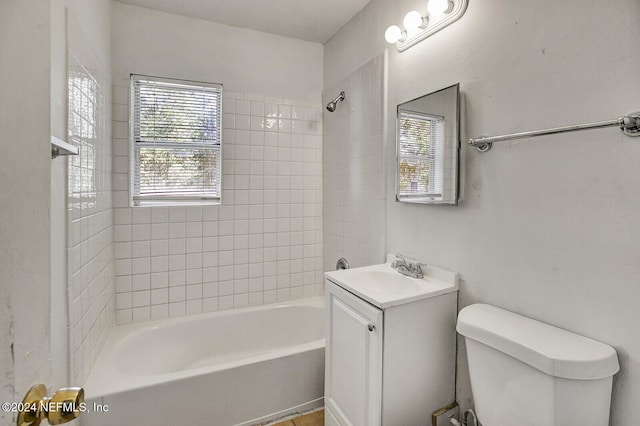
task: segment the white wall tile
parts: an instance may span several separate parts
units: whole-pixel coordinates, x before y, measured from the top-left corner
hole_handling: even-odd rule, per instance
[[[234,129],[235,127],[235,114],[224,113],[222,120],[223,126],[226,129]]]
[[[201,297],[200,299],[190,300],[189,299],[186,303],[186,314],[189,315],[199,314],[202,313],[202,309],[203,303]]]
[[[183,222],[178,222],[172,223],[174,222],[170,223],[169,224],[169,238],[173,239],[178,238],[185,238],[186,236],[186,224]]]
[[[218,299],[218,309],[221,310],[225,310],[232,309],[234,306],[234,302],[233,295],[230,295],[226,296],[220,296]]]
[[[203,267],[203,255],[202,250],[201,250],[194,253],[188,253],[186,256],[186,269],[198,269]]]
[[[132,304],[133,308],[139,307],[150,306],[150,290],[145,290],[143,291],[134,291],[132,294]],[[134,311],[134,321],[136,321],[135,316],[135,308]]]
[[[248,306],[249,303],[248,294],[246,293],[242,294],[235,294],[233,297],[233,307],[236,308],[240,308]]]
[[[340,115],[326,113],[324,141],[325,147],[325,169],[324,183],[320,182],[315,173],[304,180],[304,229],[305,257],[304,263],[305,281],[316,280],[313,257],[317,254],[315,247],[316,241],[324,240],[324,269],[331,270],[338,257],[346,257],[352,266],[360,266],[384,260],[384,245],[385,233],[378,230],[385,224],[385,201],[378,188],[386,186],[374,178],[362,180],[362,174],[353,175],[350,171],[356,168],[370,174],[383,176],[382,145],[382,127],[370,123],[382,123],[382,81],[362,85],[356,75],[382,72],[382,61],[377,57],[335,85],[351,94],[352,99],[367,99],[368,113],[363,114],[345,108]],[[313,135],[313,127],[305,137],[304,161],[312,165],[321,164],[321,141],[319,135]],[[327,222],[323,225],[315,221],[315,217],[321,218],[321,213],[316,205],[322,203],[317,189],[323,189]],[[359,204],[369,207],[366,214],[367,220],[362,220],[362,212],[347,205],[348,201],[358,199]],[[367,129],[368,137],[366,148],[362,143],[366,135],[359,135],[360,129]],[[305,112],[305,118],[312,119],[313,111]],[[316,230],[322,230],[324,237],[316,237]],[[328,88],[327,94],[335,93],[336,89]]]
[[[145,306],[143,307],[135,307],[132,309],[133,317],[133,321],[136,322],[147,321],[151,319],[151,313],[150,308],[149,306]]]
[[[323,211],[316,192],[322,191],[321,165],[322,155],[321,136],[315,135],[305,136],[307,123],[320,121],[320,108],[304,107],[297,103],[283,104],[281,99],[272,98],[267,101],[259,96],[244,96],[225,92],[223,146],[223,204],[219,206],[129,208],[126,204],[113,211],[114,224],[116,288],[120,302],[117,318],[119,323],[229,309],[302,297],[306,297],[303,286],[310,281],[306,295],[316,290],[317,280],[322,280],[322,252],[316,252],[315,233],[320,230],[313,221],[305,222],[303,218],[316,216]],[[120,201],[128,203],[127,188],[123,188]],[[305,271],[305,267],[316,266],[315,258],[320,259],[318,269]],[[292,263],[293,256],[299,256],[299,262]],[[303,263],[308,256],[310,263]]]
[[[289,105],[285,105],[281,104],[279,105],[278,106],[278,116],[279,118],[290,119],[291,117],[291,106]]]
[[[180,270],[184,270],[186,266],[185,263],[186,262],[184,254],[178,254],[176,255],[170,255],[169,258],[169,270],[172,271]]]
[[[184,207],[170,207],[169,210],[169,220],[171,223],[184,222],[185,222],[186,216],[186,212]]]
[[[151,222],[154,223],[167,223],[169,219],[169,213],[168,208],[164,207],[155,207],[149,209],[151,212]]]
[[[134,258],[132,261],[132,274],[146,274],[150,273],[150,267],[151,265],[149,257],[145,257],[141,258]]]
[[[116,293],[130,293],[132,290],[132,277],[131,275],[128,275],[124,276],[120,276],[116,277],[115,282],[115,287]]]
[[[190,269],[186,270],[186,282],[187,286],[193,285],[196,284],[200,284],[201,286],[202,280],[202,268],[197,268],[199,269]]]
[[[206,299],[206,298],[217,297],[219,293],[218,286],[219,288],[219,286],[218,282],[211,282],[207,283],[204,283],[202,286],[203,297]]]
[[[139,274],[132,276],[132,288],[133,292],[150,289],[151,278],[149,274]]]
[[[188,207],[186,210],[186,218],[187,222],[194,222],[201,223],[202,221],[202,207],[198,206],[191,206],[193,207]]]
[[[68,169],[68,196],[69,205],[67,229],[67,240],[68,280],[69,326],[73,330],[70,343],[72,380],[79,384],[84,383],[101,348],[108,330],[117,319],[123,323],[132,322],[131,300],[132,210],[128,208],[127,193],[127,157],[117,156],[126,145],[126,125],[114,119],[122,114],[122,109],[112,108],[111,71],[98,64],[88,46],[79,40],[76,34],[69,37],[69,44],[74,46],[74,58],[69,63],[69,70],[85,74],[88,80],[96,81],[95,91],[90,90],[76,93],[86,102],[95,102],[92,116],[86,116],[95,131],[91,136],[86,137],[76,133],[82,144],[79,155],[70,159]],[[69,109],[79,114],[83,113],[83,103],[77,106],[70,102]],[[112,138],[121,139],[117,144],[112,144]],[[73,124],[69,123],[69,131],[73,133]],[[103,125],[110,122],[110,126]]]
[[[177,270],[175,271],[169,271],[169,286],[172,287],[180,286],[184,286],[186,281],[186,274],[184,270]]]
[[[214,267],[218,266],[219,262],[218,261],[218,252],[210,252],[206,253],[203,253],[203,267],[205,268],[210,267]]]
[[[155,289],[166,288],[168,287],[168,273],[166,272],[155,272],[157,273],[152,273],[150,276],[150,281],[151,289]]]
[[[219,207],[215,206],[215,207],[204,206],[206,207],[203,207],[203,221],[217,221],[218,219]]]
[[[116,321],[117,323],[122,325],[129,324],[132,322],[132,313],[131,309],[124,309],[120,310],[116,310]]]
[[[114,210],[114,225],[123,225],[132,223],[132,208],[119,208]]]
[[[168,256],[154,256],[152,257],[151,258],[151,271],[152,273],[156,273],[167,272],[169,269],[168,260]]]
[[[122,293],[116,294],[116,301],[115,305],[117,310],[124,309],[128,309],[132,307],[132,295],[131,291],[126,293]]]
[[[190,222],[186,224],[186,237],[190,238],[195,237],[202,237],[203,235],[203,225],[201,221],[197,222]]]
[[[150,228],[150,238],[153,240],[165,240],[169,238],[169,223],[153,223]]]
[[[251,113],[251,103],[248,101],[241,100],[237,100],[235,104],[235,114],[248,115],[252,114]]]
[[[149,224],[133,224],[132,227],[132,240],[137,241],[150,240],[151,236],[150,232],[151,229]]]
[[[218,311],[218,298],[216,297],[212,297],[210,298],[205,298],[202,300],[203,308],[203,312],[213,312]]]
[[[114,255],[115,259],[122,259],[131,258],[132,256],[131,243],[129,242],[126,242],[122,243],[115,243],[114,246]]]
[[[154,320],[168,318],[169,316],[169,307],[167,303],[163,303],[165,304],[152,305],[151,308],[151,319]]]
[[[169,298],[169,302],[171,303],[184,301],[186,299],[185,286],[179,286],[177,287],[169,287],[168,292]]]
[[[132,249],[132,258],[147,257],[151,256],[151,246],[150,241],[134,241],[131,243]]]
[[[239,146],[250,145],[251,141],[251,133],[248,129],[249,124],[247,124],[247,129],[240,129],[236,130],[235,135],[235,140],[233,144],[227,146],[231,147],[235,147]],[[248,121],[249,119],[247,116],[246,120]],[[230,157],[233,158],[235,157]]]
[[[172,239],[168,240],[168,251],[169,255],[184,254],[186,253],[186,240],[183,238],[179,238],[177,239]]]
[[[145,224],[150,223],[151,219],[151,209],[147,208],[137,208],[132,210],[132,224]]]
[[[235,124],[236,129],[241,130],[247,130],[247,131],[251,129],[251,117],[247,115],[236,115]],[[236,141],[237,139],[238,134],[236,132]]]
[[[169,303],[169,316],[171,317],[184,316],[186,313],[186,308],[184,300],[179,302],[175,302]]]

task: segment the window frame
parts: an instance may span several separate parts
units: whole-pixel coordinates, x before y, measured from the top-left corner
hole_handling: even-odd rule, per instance
[[[164,207],[198,205],[221,205],[223,193],[223,127],[223,87],[222,83],[215,83],[135,74],[130,74],[129,119],[129,203],[130,207],[149,207],[160,206]],[[219,138],[219,143],[215,149],[215,144],[204,149],[218,150],[217,172],[218,176],[218,196],[201,196],[169,195],[150,197],[144,200],[135,190],[136,176],[139,172],[139,165],[136,160],[137,141],[135,136],[136,126],[136,98],[135,83],[141,80],[180,85],[192,88],[210,88],[219,90],[219,98],[217,116]],[[167,147],[175,147],[176,143],[167,142]],[[186,143],[184,147],[188,148],[190,144]],[[191,148],[195,149],[192,144]]]

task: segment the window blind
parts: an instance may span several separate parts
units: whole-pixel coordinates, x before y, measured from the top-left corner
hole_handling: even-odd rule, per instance
[[[444,154],[444,118],[420,113],[401,110],[399,114],[398,183],[398,193],[400,197],[411,198],[417,198],[424,197],[437,198],[442,196],[443,181],[442,158]]]
[[[221,184],[221,132],[222,86],[218,84],[197,83],[133,75],[131,79],[132,109],[131,131],[132,145],[132,205],[157,204],[173,204],[219,200]]]

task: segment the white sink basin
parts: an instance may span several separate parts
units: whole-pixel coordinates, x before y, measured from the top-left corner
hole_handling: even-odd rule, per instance
[[[425,277],[421,279],[412,278],[399,273],[388,263],[325,273],[326,278],[350,292],[364,299],[370,303],[382,309],[455,291],[458,289],[458,277],[456,273],[429,266],[423,269]]]
[[[359,271],[351,277],[351,283],[360,286],[363,290],[367,290],[384,295],[397,295],[420,291],[421,285],[421,280],[410,278],[402,275],[390,267],[383,270],[366,270]]]

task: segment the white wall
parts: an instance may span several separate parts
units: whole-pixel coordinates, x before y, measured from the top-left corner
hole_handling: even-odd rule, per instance
[[[238,28],[206,21],[129,5],[113,2],[113,50],[114,78],[119,86],[131,73],[168,76],[180,79],[205,81],[222,83],[227,91],[316,103],[320,101],[322,86],[322,65],[323,45],[256,31]]]
[[[66,158],[62,157],[55,161],[51,161],[51,177],[50,181],[51,195],[51,281],[50,291],[51,321],[51,348],[52,382],[53,387],[69,386],[69,335],[68,331],[69,315],[67,295],[66,226],[66,202],[67,184],[66,180],[67,164]],[[65,0],[51,0],[50,14],[51,18],[51,71],[50,75],[51,87],[51,104],[50,113],[51,135],[66,141],[66,105],[67,101],[66,82],[66,23]]]
[[[113,52],[114,106],[113,129],[116,284],[117,322],[124,323],[247,306],[315,295],[322,290],[322,228],[321,133],[322,45],[113,2]],[[219,83],[224,85],[223,180],[222,206],[188,207],[129,207],[128,178],[129,167],[128,112],[130,77],[131,73]]]
[[[21,401],[24,394],[35,383],[48,383],[51,377],[49,339],[50,220],[50,175],[51,171],[49,114],[50,108],[50,47],[49,2],[21,0],[0,1],[0,75],[4,79],[0,89],[0,145],[2,152],[0,159],[0,180],[2,187],[0,194],[0,245],[0,401]],[[15,422],[13,414],[1,410],[0,423],[11,424]]]
[[[499,144],[484,155],[463,145],[463,201],[458,207],[404,205],[393,201],[391,172],[387,184],[387,228],[388,252],[401,251],[432,264],[460,272],[463,279],[460,292],[461,306],[480,301],[495,304],[608,343],[617,349],[622,369],[615,379],[612,409],[612,425],[635,425],[634,406],[640,395],[640,344],[637,338],[637,310],[640,230],[634,223],[640,212],[638,197],[640,145],[613,128]],[[488,0],[481,2],[471,1],[463,19],[403,53],[389,48],[389,99],[387,136],[393,141],[395,105],[460,81],[464,96],[461,139],[609,119],[640,108],[638,103],[640,51],[623,47],[640,36],[640,4],[633,0],[618,0],[613,3],[545,0],[541,2]],[[416,0],[389,1],[375,0],[325,45],[325,82],[329,86],[387,48],[383,36],[386,26],[401,22],[404,12],[425,7]],[[459,358],[458,397],[466,407],[471,403],[463,346]],[[393,170],[393,147],[389,144],[386,170]]]
[[[0,193],[0,232],[2,238],[0,261],[0,323],[2,327],[0,334],[1,349],[0,354],[0,398],[4,401],[20,401],[30,386],[39,383],[56,387],[79,383],[70,383],[68,375],[68,312],[66,306],[66,193],[67,189],[65,159],[51,160],[50,135],[66,139],[66,61],[65,6],[95,19],[86,25],[94,31],[99,31],[100,25],[109,15],[99,8],[98,1],[76,3],[53,0],[49,2],[13,1],[0,3],[0,54],[3,59],[0,63],[0,73],[7,82],[0,90],[0,122],[3,130],[0,142],[3,152],[0,174],[3,189]],[[9,424],[14,413],[0,412],[0,423]]]

